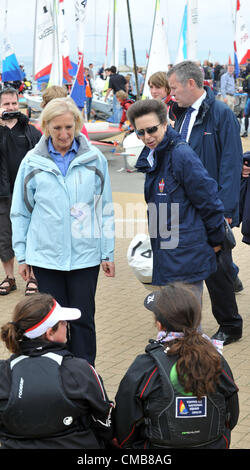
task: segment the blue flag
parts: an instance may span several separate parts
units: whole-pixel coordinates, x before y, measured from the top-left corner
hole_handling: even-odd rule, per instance
[[[71,92],[71,97],[75,102],[79,109],[81,110],[84,108],[84,104],[86,100],[86,81],[84,76],[83,55],[81,55],[78,68],[76,77]]]

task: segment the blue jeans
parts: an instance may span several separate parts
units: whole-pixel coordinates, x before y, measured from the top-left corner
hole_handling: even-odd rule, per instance
[[[244,116],[246,117],[250,117],[250,97],[248,97],[246,103],[244,110]]]
[[[121,119],[122,113],[123,111],[121,106],[115,95],[113,97],[113,112],[111,117],[108,121],[110,122],[119,124]]]
[[[87,120],[91,119],[90,118],[91,109],[92,101],[92,97],[88,97],[86,100],[87,114]]]

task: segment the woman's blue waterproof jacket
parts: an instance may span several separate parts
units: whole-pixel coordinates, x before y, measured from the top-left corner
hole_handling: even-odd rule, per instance
[[[149,230],[153,254],[153,285],[164,285],[170,282],[181,281],[192,283],[207,279],[217,268],[216,257],[213,247],[222,244],[224,239],[223,205],[218,197],[217,184],[208,174],[199,158],[191,148],[180,136],[176,131],[169,126],[162,141],[156,148],[154,152],[154,164],[152,168],[147,159],[150,150],[145,146],[135,166],[140,171],[146,173],[144,192],[148,208]]]
[[[107,161],[100,151],[89,143],[83,135],[79,135],[77,139],[80,145],[77,154],[70,164],[65,177],[62,174],[48,152],[47,138],[43,136],[35,148],[28,152],[20,165],[14,188],[11,211],[11,216],[13,236],[13,247],[18,262],[49,269],[67,271],[91,267],[100,264],[102,260],[113,261],[114,253],[114,219],[111,189]]]

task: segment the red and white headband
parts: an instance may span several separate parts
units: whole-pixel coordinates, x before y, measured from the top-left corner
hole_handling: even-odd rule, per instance
[[[57,323],[64,320],[68,321],[69,320],[74,320],[80,318],[81,314],[81,310],[74,308],[69,308],[61,307],[54,299],[54,305],[45,317],[41,321],[25,331],[24,335],[29,338],[33,339],[43,335],[47,330],[48,328],[52,328]]]

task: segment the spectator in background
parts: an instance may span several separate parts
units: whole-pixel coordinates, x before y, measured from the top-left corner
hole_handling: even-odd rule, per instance
[[[152,98],[163,101],[167,107],[167,117],[173,126],[176,117],[174,113],[173,108],[175,101],[171,95],[171,90],[168,81],[166,72],[159,71],[153,74],[149,77],[148,84]]]
[[[102,93],[103,96],[106,96],[107,91],[109,88],[109,78],[111,73],[110,68],[105,68],[104,73],[104,78],[105,82]]]
[[[89,70],[88,68],[89,72],[89,75],[90,79],[94,81],[94,64],[92,63],[89,64]]]
[[[214,93],[217,95],[220,89],[220,82],[221,76],[224,72],[223,66],[217,62],[215,62],[213,77],[213,85]]]
[[[249,68],[245,71],[249,71],[248,72],[245,76],[245,78],[243,82],[243,90],[246,94],[247,92],[247,99],[246,104],[244,110],[244,125],[245,129],[243,135],[242,133],[242,137],[247,137],[248,135],[249,120],[250,114],[250,65]]]
[[[221,100],[222,100],[229,106],[232,111],[234,111],[235,97],[234,99],[235,87],[234,68],[234,64],[228,64],[227,68],[227,72],[221,75]]]
[[[212,70],[208,60],[204,60],[203,65],[204,76],[204,80],[211,80],[212,78]]]
[[[101,79],[104,80],[105,80],[104,73],[104,64],[103,64],[98,71],[97,75],[100,76]]]
[[[4,88],[0,93],[0,228],[0,256],[5,274],[5,278],[0,285],[0,295],[7,295],[14,290],[16,290],[16,283],[14,275],[14,252],[12,246],[12,230],[10,218],[10,210],[15,181],[18,170],[22,160],[28,151],[34,147],[41,138],[41,132],[29,123],[29,119],[24,114],[19,112],[18,91],[14,88]],[[29,295],[37,291],[37,283],[32,268],[30,268],[26,281],[26,287],[25,294]],[[14,117],[2,120],[3,112],[16,113]]]
[[[123,112],[119,126],[120,128],[121,129],[127,118],[127,111],[129,108],[134,102],[134,100],[128,98],[128,93],[127,93],[122,90],[121,90],[116,93],[116,97],[120,104],[123,109]]]
[[[117,70],[115,66],[111,66],[110,68],[109,87],[106,93],[105,97],[105,101],[106,101],[110,93],[113,92],[113,111],[112,115],[110,119],[111,122],[119,124],[121,119],[122,113],[122,108],[116,97],[116,92],[120,90],[122,90],[126,92],[128,91],[128,85],[126,80],[124,76],[118,73],[117,74]]]
[[[130,95],[132,99],[136,100],[137,99],[137,95],[136,78],[135,73],[134,71],[131,75],[130,82]],[[137,75],[138,85],[139,97],[142,95],[144,83],[144,79],[143,75],[139,72],[139,68],[137,66]]]
[[[93,93],[93,80],[91,77],[90,71],[89,69],[85,69],[85,74],[84,79],[85,77],[85,82],[86,88],[85,86],[86,100],[87,114],[87,118],[88,122],[90,120],[91,112],[92,101]]]

